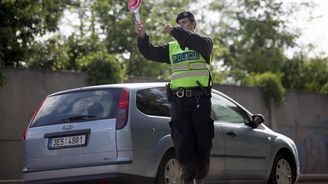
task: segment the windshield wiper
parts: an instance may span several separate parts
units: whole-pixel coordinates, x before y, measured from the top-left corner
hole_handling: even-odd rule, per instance
[[[48,125],[57,124],[61,124],[73,122],[77,122],[83,120],[88,120],[88,119],[96,117],[95,115],[75,115],[77,116],[73,116],[57,120],[51,123],[48,123]]]
[[[96,115],[76,115],[78,116],[74,116],[66,118],[67,119],[71,121],[88,120],[87,119],[96,117]]]
[[[60,119],[52,121],[49,121],[51,122],[45,120],[41,121],[38,120],[34,122],[31,126],[32,127],[42,126],[49,125],[54,125],[59,124],[70,123],[82,121],[90,119],[97,117],[96,115],[72,115],[74,116],[69,116],[65,118]]]

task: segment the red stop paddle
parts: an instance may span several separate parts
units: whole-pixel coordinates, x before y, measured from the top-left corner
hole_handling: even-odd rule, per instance
[[[136,20],[136,22],[141,23],[139,9],[142,2],[142,0],[129,0],[128,3],[128,7],[130,11],[134,13]]]

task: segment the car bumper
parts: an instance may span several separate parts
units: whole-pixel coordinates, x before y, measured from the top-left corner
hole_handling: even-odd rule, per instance
[[[70,182],[75,183],[79,181],[95,181],[104,179],[110,181],[123,181],[125,180],[136,181],[138,178],[146,181],[148,180],[152,180],[154,176],[152,176],[149,172],[145,172],[145,167],[141,167],[142,162],[134,161],[132,159],[132,154],[129,150],[125,152],[121,152],[119,157],[115,161],[101,165],[85,166],[70,168],[62,168],[47,170],[30,170],[26,168],[22,171],[24,182],[28,184],[34,184],[43,183],[41,184],[51,183]],[[145,181],[140,183],[146,183]]]
[[[115,164],[98,166],[86,167],[73,168],[42,171],[36,171],[30,172],[26,169],[23,170],[23,179],[26,184],[42,184],[51,183],[70,182],[74,183],[84,181],[104,181],[104,180],[109,182],[114,181],[119,181],[125,183],[131,183],[131,181],[139,181],[142,183],[151,183],[153,180],[153,178],[148,176],[143,175],[144,173],[138,171],[133,165],[131,161],[126,161],[124,162],[116,162]]]
[[[112,173],[133,174],[130,169],[132,161],[130,160],[123,161],[118,161],[114,162],[109,165],[100,165],[96,166],[80,167],[63,169],[59,169],[39,171],[29,171],[27,168],[23,169],[23,178],[26,183],[43,183],[64,182],[68,182],[81,180],[90,180],[104,178],[105,175],[107,179],[108,178],[114,178],[117,174],[110,175]]]

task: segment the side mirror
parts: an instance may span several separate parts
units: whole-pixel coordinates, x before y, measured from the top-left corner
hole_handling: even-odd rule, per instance
[[[251,120],[250,126],[253,128],[257,128],[260,124],[264,122],[264,118],[263,115],[259,114],[256,114],[252,116],[252,122]]]

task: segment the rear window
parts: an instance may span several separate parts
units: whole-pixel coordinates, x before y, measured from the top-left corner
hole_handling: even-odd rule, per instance
[[[115,118],[118,103],[121,89],[117,88],[111,89],[105,89],[97,90],[81,91],[69,93],[61,94],[53,96],[48,97],[45,101],[33,120],[32,119],[31,127],[35,127],[73,122],[77,122],[86,121],[109,118]]]

